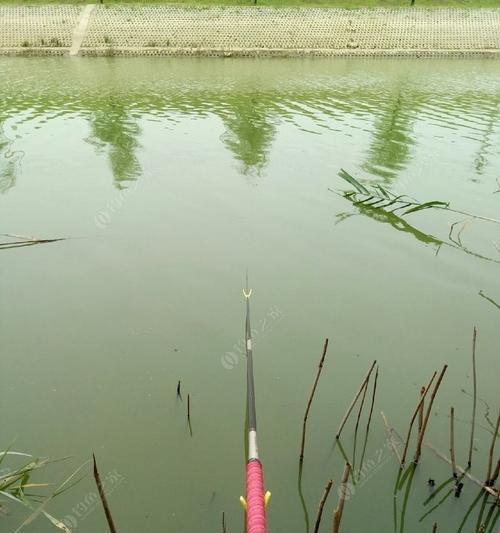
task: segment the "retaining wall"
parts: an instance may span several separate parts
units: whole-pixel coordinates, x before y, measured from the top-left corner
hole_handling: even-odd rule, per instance
[[[370,9],[348,10],[329,8],[211,7],[185,7],[173,5],[138,6],[90,4],[81,6],[53,5],[32,7],[0,5],[0,54],[51,55],[218,55],[284,56],[307,55],[458,56],[485,56],[500,57],[500,9]]]

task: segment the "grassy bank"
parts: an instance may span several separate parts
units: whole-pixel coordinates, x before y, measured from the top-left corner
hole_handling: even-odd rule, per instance
[[[310,7],[332,7],[349,9],[362,8],[398,8],[410,6],[410,1],[393,0],[271,0],[257,0],[257,5],[283,7],[291,6]],[[175,2],[170,2],[163,0],[147,0],[143,1],[131,0],[105,0],[104,4],[132,4],[141,5],[174,3],[189,6],[202,6],[219,5],[242,6],[254,5],[253,0],[179,0]],[[500,8],[500,0],[415,0],[415,7],[444,8],[450,7],[461,8]],[[0,0],[0,5],[31,5],[54,4],[84,4],[96,2],[96,0]]]

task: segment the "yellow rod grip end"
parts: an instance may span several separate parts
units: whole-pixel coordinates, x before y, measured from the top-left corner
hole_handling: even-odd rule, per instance
[[[271,496],[271,492],[269,491],[268,490],[265,494],[266,495],[264,497],[266,508],[270,500]]]
[[[239,498],[241,504],[245,511],[247,510],[247,504],[246,499],[242,496],[240,496],[240,500]]]

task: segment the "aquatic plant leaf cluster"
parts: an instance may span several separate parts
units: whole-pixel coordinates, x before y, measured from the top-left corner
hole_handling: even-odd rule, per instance
[[[34,492],[46,489],[52,484],[32,482],[32,476],[49,464],[55,462],[45,458],[34,458],[31,454],[7,450],[0,452],[0,466],[9,456],[28,458],[27,462],[18,466],[12,466],[3,468],[0,474],[0,513],[5,509],[4,501],[12,501],[25,507],[31,513],[13,533],[18,533],[39,516],[42,515],[55,527],[67,533],[71,533],[70,529],[60,520],[47,512],[46,508],[50,501],[74,486],[82,480],[86,474],[78,475],[88,463],[88,460],[74,471],[60,484],[51,492]]]
[[[340,169],[339,176],[353,186],[355,190],[342,191],[343,196],[357,206],[371,207],[391,213],[398,211],[398,216],[404,216],[408,214],[428,209],[435,208],[445,209],[449,207],[449,202],[434,200],[421,203],[405,195],[396,195],[379,184],[374,185],[369,188],[362,184],[344,169]]]

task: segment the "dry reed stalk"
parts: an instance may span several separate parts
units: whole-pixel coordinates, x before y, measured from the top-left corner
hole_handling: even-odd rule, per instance
[[[420,433],[422,429],[423,422],[424,408],[424,401],[422,401],[419,411],[418,416],[418,432]],[[426,389],[424,385],[420,391],[420,397],[421,399],[424,394]]]
[[[365,431],[365,435],[361,457],[360,462],[360,468],[362,468],[366,451],[372,417],[374,406],[376,394],[378,379],[379,367],[377,365],[372,392],[370,407],[367,423]]]
[[[360,405],[359,407],[355,425],[354,436],[353,452],[352,461],[353,474],[355,478],[356,455],[357,443],[357,438],[360,420],[366,398],[367,390],[368,392],[369,381],[367,381],[364,386]]]
[[[376,364],[376,361],[374,361],[371,366],[367,374],[363,380],[360,386],[343,419],[340,425],[336,435],[336,439],[339,439],[341,433],[344,426],[354,407],[366,384],[369,380],[372,372]]]
[[[434,387],[426,413],[423,424],[422,430],[419,435],[417,446],[413,462],[417,466],[421,453],[422,445],[429,418],[431,413],[433,403],[445,373],[447,369],[447,364],[445,364],[442,370]]]
[[[403,468],[405,464],[406,460],[407,450],[408,452],[409,443],[414,422],[416,417],[420,410],[425,400],[425,398],[438,372],[434,372],[425,390],[424,394],[421,395],[420,400],[415,410],[411,419],[403,452],[401,462],[401,468]]]
[[[317,373],[306,408],[303,420],[302,438],[301,443],[300,459],[300,463],[302,463],[304,458],[304,453],[306,437],[306,431],[307,421],[309,413],[316,390],[319,381],[327,351],[328,347],[328,337],[325,340],[322,356],[319,363]]]
[[[377,387],[379,369],[377,364],[376,375],[375,373],[373,392],[372,390],[372,395],[370,408],[368,420],[367,423],[366,432],[367,436],[370,428],[370,427],[373,411],[375,399]]]
[[[472,455],[473,451],[473,446],[475,427],[476,410],[477,400],[477,387],[476,364],[476,350],[477,330],[475,325],[473,331],[472,359],[473,373],[473,405],[472,422],[470,440],[468,460],[468,468],[471,468]]]
[[[349,476],[351,468],[350,464],[346,463],[343,474],[340,487],[340,492],[337,506],[334,512],[333,521],[333,533],[338,533],[339,531],[341,521],[344,507],[346,494],[347,490],[347,483]]]
[[[106,497],[97,466],[95,455],[93,453],[93,471],[94,477],[98,490],[101,501],[105,514],[107,522],[109,527],[110,533],[116,533],[116,530],[111,513]]]
[[[357,433],[359,426],[360,419],[365,401],[367,392],[368,390],[369,381],[368,380],[365,384],[363,389],[363,393],[360,405],[357,416],[355,427],[355,435],[357,435]]]
[[[500,411],[497,416],[497,420],[490,447],[488,461],[488,467],[486,479],[486,483],[490,486],[492,479],[492,475],[493,457],[497,436],[499,430],[500,422]]]
[[[331,488],[333,484],[333,480],[329,480],[324,490],[318,509],[314,528],[313,533],[318,533],[320,525],[323,512],[324,506],[329,495]]]

